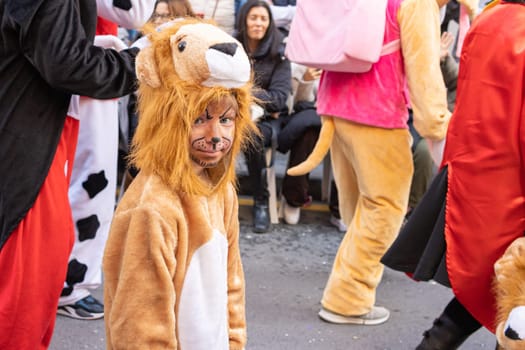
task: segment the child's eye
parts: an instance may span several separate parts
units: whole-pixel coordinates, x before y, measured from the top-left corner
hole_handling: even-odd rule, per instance
[[[194,121],[195,126],[196,125],[205,123],[204,122],[204,117],[200,117],[198,118]]]
[[[229,117],[224,117],[220,119],[220,122],[223,124],[228,124],[233,123],[235,118]]]

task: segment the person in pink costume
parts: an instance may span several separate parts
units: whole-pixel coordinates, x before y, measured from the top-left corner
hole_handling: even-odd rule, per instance
[[[389,320],[390,312],[386,308],[375,305],[376,290],[381,279],[384,267],[379,261],[399,232],[407,207],[413,168],[411,149],[412,138],[407,127],[408,114],[406,106],[409,101],[414,111],[414,125],[419,134],[430,142],[433,149],[439,149],[445,136],[450,116],[447,106],[446,91],[439,65],[440,43],[440,27],[439,8],[442,4],[433,0],[388,0],[384,40],[384,45],[400,39],[400,49],[384,56],[366,73],[353,73],[324,71],[320,83],[318,95],[318,111],[324,120],[319,142],[309,159],[319,159],[318,148],[322,154],[329,146],[335,179],[339,192],[341,216],[348,229],[338,250],[321,302],[320,318],[330,323],[376,325]],[[308,159],[305,164],[289,170],[290,174],[299,174],[309,170]],[[410,100],[404,97],[407,85]]]

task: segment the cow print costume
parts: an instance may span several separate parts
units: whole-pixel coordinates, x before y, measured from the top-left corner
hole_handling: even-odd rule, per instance
[[[98,100],[80,96],[78,106],[78,112],[80,121],[79,136],[69,192],[69,196],[75,228],[75,241],[69,261],[67,275],[59,302],[58,314],[80,319],[94,319],[103,317],[103,305],[90,295],[90,291],[101,285],[101,269],[102,257],[115,205],[118,149],[118,100]],[[97,35],[117,35],[118,24],[127,29],[140,28],[153,12],[154,0],[97,0]]]

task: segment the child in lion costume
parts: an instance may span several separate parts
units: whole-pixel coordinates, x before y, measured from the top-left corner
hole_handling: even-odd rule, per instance
[[[251,92],[250,63],[241,45],[233,38],[215,26],[198,20],[189,19],[172,23],[147,35],[150,43],[137,57],[136,68],[140,82],[138,110],[140,121],[133,140],[131,158],[140,172],[125,193],[115,213],[104,257],[105,295],[107,349],[219,349],[243,349],[246,342],[244,279],[238,244],[239,227],[237,195],[233,184],[235,175],[235,158],[254,130],[250,116]]]

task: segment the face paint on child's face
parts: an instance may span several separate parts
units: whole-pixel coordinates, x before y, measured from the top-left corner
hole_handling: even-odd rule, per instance
[[[231,97],[224,97],[218,101],[210,103],[207,108],[194,122],[190,136],[190,156],[194,163],[201,168],[208,168],[215,167],[226,154],[230,151],[232,144],[235,131],[235,120],[237,116],[238,110],[235,100]]]

